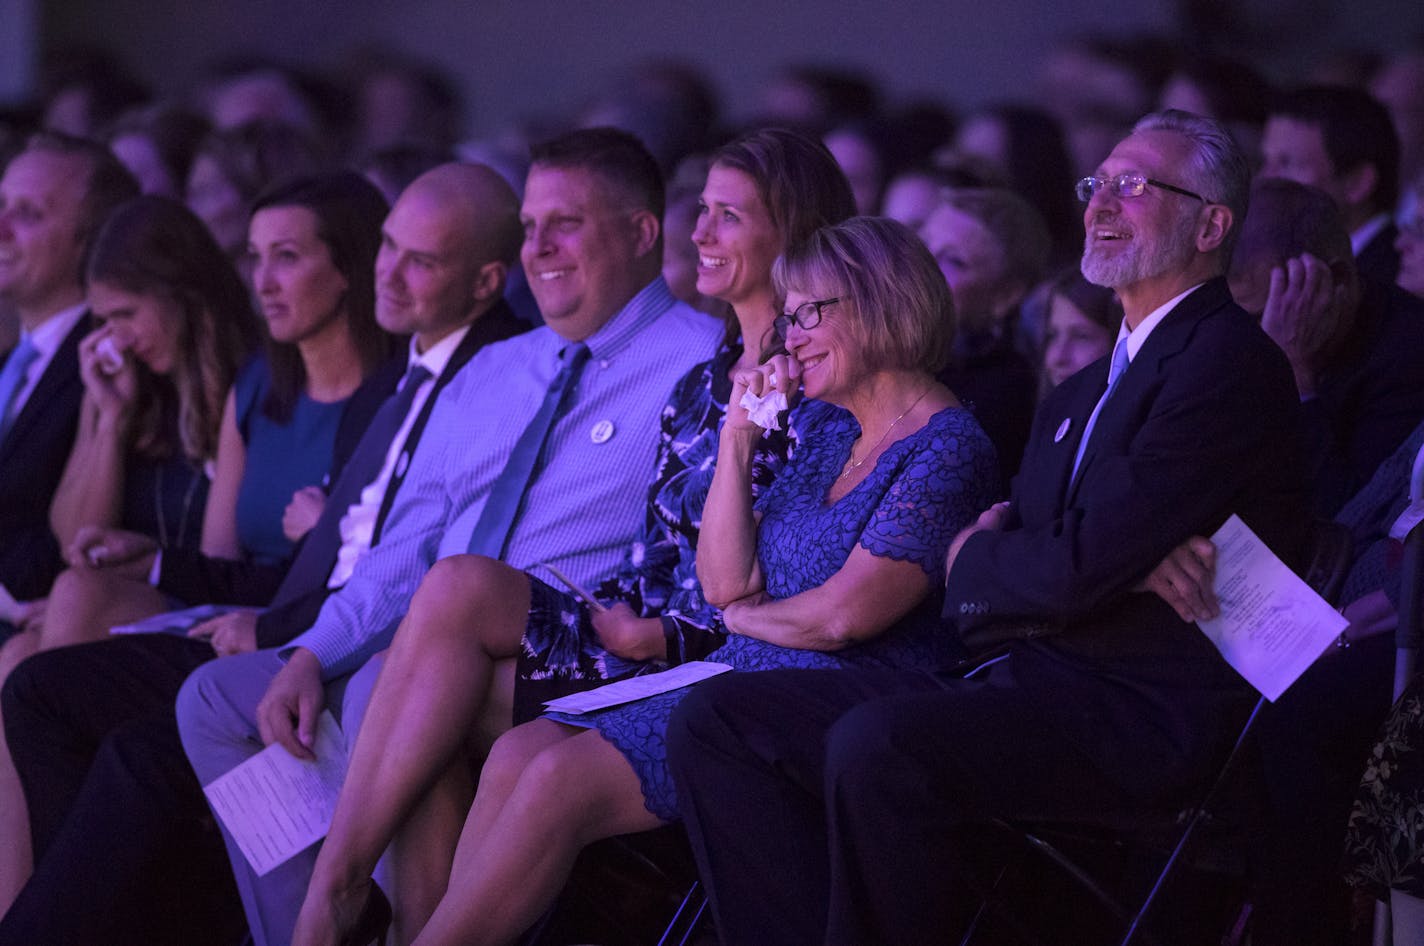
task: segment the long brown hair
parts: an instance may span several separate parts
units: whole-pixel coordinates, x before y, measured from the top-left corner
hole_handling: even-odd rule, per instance
[[[374,266],[388,205],[378,189],[358,173],[343,171],[294,179],[277,185],[258,197],[249,216],[274,207],[304,207],[317,217],[317,236],[328,248],[334,265],[348,284],[342,303],[350,332],[362,363],[362,377],[369,376],[395,349],[395,337],[385,332],[375,320]],[[268,359],[273,383],[261,407],[265,415],[282,424],[289,420],[306,383],[306,370],[297,346],[277,343],[268,337]]]
[[[239,367],[254,344],[257,333],[248,293],[240,277],[201,221],[178,200],[146,195],[120,205],[104,223],[94,241],[84,274],[87,285],[101,282],[138,295],[163,295],[177,302],[183,315],[170,385],[149,383],[140,411],[134,451],[157,460],[170,454],[168,419],[176,408],[179,438],[184,455],[199,463],[215,456],[225,398]]]

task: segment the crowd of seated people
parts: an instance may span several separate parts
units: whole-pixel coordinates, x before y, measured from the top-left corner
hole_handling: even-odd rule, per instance
[[[1355,536],[1341,638],[1262,716],[1251,782],[1265,802],[1242,891],[1257,946],[1349,943],[1370,898],[1390,900],[1399,944],[1424,936],[1424,847],[1395,826],[1424,816],[1419,684],[1390,711],[1391,638],[1401,602],[1397,523],[1424,432],[1424,163],[1417,53],[1399,54],[1350,85],[1308,70],[1276,89],[1243,61],[1175,56],[1162,42],[1077,40],[1044,61],[1042,94],[956,116],[937,102],[893,109],[866,78],[832,69],[790,67],[735,125],[696,69],[659,61],[622,74],[604,93],[570,104],[567,127],[466,140],[454,86],[426,65],[382,54],[358,59],[351,87],[261,61],[223,65],[186,101],[156,101],[105,57],[58,67],[34,111],[0,117],[0,414],[0,943],[514,943],[555,905],[585,845],[674,823],[684,828],[723,943],[955,942],[977,913],[979,880],[995,870],[975,831],[998,819],[1119,827],[1186,803],[1223,758],[1256,695],[1193,623],[1216,615],[1214,531],[1234,512],[1295,568],[1313,519],[1336,519]],[[342,750],[345,775],[325,840],[262,870],[202,789],[269,746],[302,760]],[[730,666],[715,678],[593,713],[547,712],[544,701],[701,661]]]

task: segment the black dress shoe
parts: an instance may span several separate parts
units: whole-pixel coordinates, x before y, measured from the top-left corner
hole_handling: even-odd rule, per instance
[[[377,884],[373,881],[368,895],[356,924],[350,933],[341,940],[343,946],[384,946],[392,919],[392,911],[389,901]]]

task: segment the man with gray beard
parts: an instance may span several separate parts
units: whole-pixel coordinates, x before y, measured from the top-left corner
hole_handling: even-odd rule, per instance
[[[1086,206],[1083,273],[1118,292],[1126,315],[1113,353],[1059,385],[1040,408],[1011,501],[986,510],[949,548],[943,618],[973,656],[960,666],[909,672],[780,671],[724,675],[695,688],[672,718],[668,739],[678,797],[724,944],[955,942],[977,906],[966,839],[993,819],[1125,827],[1178,808],[1223,759],[1254,695],[1199,631],[1169,604],[1173,548],[1193,535],[1209,535],[1235,512],[1288,562],[1297,556],[1303,535],[1305,502],[1293,376],[1280,350],[1231,299],[1222,275],[1248,198],[1249,168],[1219,124],[1170,110],[1145,117],[1077,189]]]

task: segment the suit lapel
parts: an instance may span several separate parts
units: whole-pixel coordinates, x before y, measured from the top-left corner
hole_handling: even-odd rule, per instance
[[[71,385],[82,384],[79,374],[77,349],[81,340],[92,329],[92,321],[87,311],[65,337],[21,410],[5,440],[7,448],[24,441],[27,432],[42,420],[65,389]]]
[[[1073,502],[1082,483],[1092,475],[1092,466],[1105,445],[1125,442],[1131,435],[1125,428],[1138,422],[1142,406],[1157,388],[1165,364],[1183,350],[1201,320],[1231,300],[1224,279],[1214,279],[1204,284],[1179,303],[1154,329],[1123,375],[1117,389],[1099,414],[1076,478],[1068,487],[1065,506]],[[1067,461],[1069,468],[1082,433],[1082,426],[1106,387],[1106,365],[1095,387],[1096,396],[1086,407]]]

